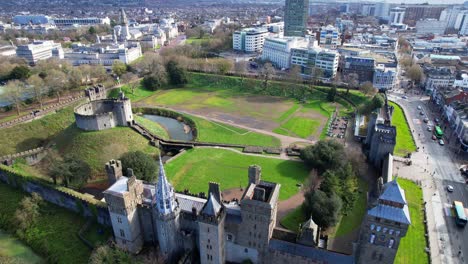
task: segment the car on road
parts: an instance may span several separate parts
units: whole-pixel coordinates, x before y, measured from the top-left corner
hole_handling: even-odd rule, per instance
[[[447,191],[449,192],[453,192],[454,191],[454,187],[450,185],[447,185]]]
[[[445,144],[443,140],[441,138],[439,141],[439,145],[443,146]]]
[[[436,140],[437,139],[435,135],[432,135],[432,140]]]
[[[406,96],[402,96],[402,99],[408,99],[408,97]]]
[[[421,115],[424,115],[424,112],[422,111],[421,110],[419,114]]]
[[[428,126],[427,129],[429,132],[432,132],[432,127],[430,126]]]
[[[428,123],[429,119],[426,117],[423,119],[424,123]]]
[[[418,110],[421,110],[422,108],[419,104],[417,107]]]
[[[436,118],[433,120],[437,123],[439,123],[441,121],[437,118]]]

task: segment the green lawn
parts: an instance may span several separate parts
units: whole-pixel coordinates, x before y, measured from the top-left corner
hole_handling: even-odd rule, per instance
[[[366,213],[367,199],[368,184],[363,180],[359,178],[358,180],[359,190],[359,195],[355,203],[352,211],[348,214],[342,217],[338,223],[331,231],[332,231],[328,236],[334,237],[338,237],[346,235],[355,230],[359,228]],[[302,207],[298,207],[293,211],[280,220],[281,225],[292,231],[297,232],[300,224],[308,220],[308,216],[306,216],[302,210]]]
[[[1,257],[3,257],[17,261],[20,263],[29,263],[33,264],[40,263],[43,261],[41,257],[34,253],[30,248],[25,245],[20,241],[13,236],[1,230],[0,231],[0,263],[3,263]],[[5,263],[9,263],[6,260]],[[11,263],[16,263],[15,261]]]
[[[278,118],[277,119],[278,122],[280,122],[284,121],[298,110],[298,109],[302,106],[296,103],[289,109],[285,112]]]
[[[177,190],[189,189],[192,193],[207,192],[208,188],[208,183],[211,181],[219,183],[222,190],[241,187],[245,188],[248,181],[248,166],[255,164],[262,166],[262,179],[281,184],[280,199],[284,200],[297,193],[298,191],[296,184],[304,182],[308,175],[308,171],[306,167],[302,162],[288,161],[277,159],[245,155],[230,150],[211,148],[197,148],[189,150],[170,162],[165,166],[167,176]]]
[[[36,252],[38,252],[43,256],[49,258],[49,262],[54,262],[66,264],[73,263],[87,263],[91,252],[87,246],[78,238],[77,233],[81,227],[85,224],[86,220],[77,214],[46,202],[41,208],[41,214],[36,223],[30,230],[22,241],[30,247]],[[21,200],[26,194],[17,189],[14,189],[7,185],[0,183],[0,228],[12,233],[16,230],[17,224],[14,218],[14,214]]]
[[[429,263],[429,257],[425,250],[427,246],[425,234],[423,207],[423,197],[421,188],[413,182],[409,180],[398,178],[398,183],[400,184],[401,188],[405,190],[406,199],[408,204],[411,220],[411,224],[405,237],[401,239],[396,258],[394,264],[404,264],[408,263],[417,264],[424,264]]]
[[[306,118],[302,117],[292,117],[292,118],[282,125],[282,128],[286,129],[292,132],[298,136],[302,138],[306,138],[310,136],[311,135],[315,134],[320,125],[320,121]]]
[[[233,126],[228,125],[210,121],[200,118],[193,116],[189,116],[196,124],[198,130],[198,136],[197,140],[203,142],[227,143],[259,146],[280,147],[280,140],[275,137],[254,132],[251,132],[247,130]]]
[[[104,164],[111,159],[117,159],[123,154],[129,151],[133,151],[140,150],[149,154],[158,154],[157,148],[150,146],[148,140],[131,129],[126,127],[117,127],[101,131],[82,131],[73,125],[60,133],[54,140],[60,155],[69,154],[79,158],[89,164],[94,174],[104,174]]]
[[[394,110],[392,118],[392,125],[396,126],[397,132],[396,144],[394,154],[398,156],[404,156],[409,153],[416,151],[416,147],[411,131],[407,122],[403,111],[401,107],[393,102],[389,102],[390,105],[394,107]]]
[[[75,105],[67,107],[53,114],[50,114],[38,120],[22,124],[20,124],[10,128],[0,129],[0,156],[19,152],[42,146],[46,142],[50,140],[60,132],[72,124],[75,120],[73,113],[73,109],[76,104]]]
[[[208,37],[204,37],[202,38],[187,38],[185,42],[187,44],[198,44],[200,45],[205,42],[208,42],[212,39]]]
[[[142,98],[144,98],[150,96],[156,92],[154,91],[148,90],[146,89],[140,84],[135,90],[133,93],[128,85],[123,85],[121,88],[125,95],[127,97],[132,101],[136,101]],[[121,89],[114,89],[109,92],[108,96],[109,98],[114,97],[118,97],[120,90]]]
[[[166,139],[170,138],[168,133],[159,123],[155,122],[152,121],[142,116],[134,115],[134,118],[136,122],[142,125],[146,128],[152,133],[160,136]]]

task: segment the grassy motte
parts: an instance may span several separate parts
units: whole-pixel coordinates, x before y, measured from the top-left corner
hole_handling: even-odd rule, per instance
[[[67,210],[45,202],[40,209],[40,214],[35,225],[28,231],[22,241],[32,248],[32,249],[50,260],[47,262],[53,262],[66,264],[71,263],[87,263],[90,255],[92,251],[78,238],[77,234],[81,227],[85,224],[86,220],[79,215]],[[16,232],[17,223],[13,216],[21,201],[27,194],[17,189],[14,189],[7,185],[0,183],[0,228],[12,233]],[[109,238],[102,236],[93,241],[102,243]]]
[[[390,105],[394,107],[392,118],[392,124],[396,127],[397,133],[396,144],[394,154],[398,156],[404,156],[409,153],[416,151],[416,146],[410,129],[405,117],[405,115],[401,107],[393,102],[389,102]]]
[[[118,159],[123,154],[129,151],[135,151],[140,150],[149,154],[158,154],[158,149],[150,145],[148,140],[128,127],[117,127],[101,131],[82,131],[74,125],[72,125],[60,133],[54,140],[56,143],[58,151],[62,155],[68,154],[79,158],[87,163],[91,168],[93,174],[104,174],[104,164],[111,159]]]
[[[31,122],[20,124],[10,128],[0,129],[0,156],[19,152],[42,146],[59,133],[71,125],[75,120],[73,112],[74,106],[79,104],[75,104],[53,113],[49,114],[37,120]]]
[[[288,161],[277,159],[247,155],[224,149],[210,148],[196,148],[187,151],[172,161],[165,165],[167,175],[176,190],[182,191],[187,188],[193,193],[208,192],[208,183],[211,181],[219,183],[222,190],[241,187],[246,188],[248,181],[248,166],[256,164],[262,167],[262,179],[264,180],[281,184],[280,199],[285,200],[298,192],[298,188],[296,184],[304,182],[308,174],[308,170],[302,162]]]
[[[421,188],[413,182],[409,180],[398,178],[398,182],[403,190],[404,189],[409,209],[411,220],[411,224],[405,236],[401,240],[395,260],[394,264],[404,264],[408,263],[419,264],[425,264],[429,263],[429,256],[424,249],[428,246],[426,242],[424,222],[423,197]]]

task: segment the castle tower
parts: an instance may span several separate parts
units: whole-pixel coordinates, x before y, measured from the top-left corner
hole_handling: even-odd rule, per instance
[[[356,255],[357,263],[372,263],[393,264],[399,246],[401,238],[405,236],[411,221],[404,190],[398,185],[396,179],[385,184],[384,189],[378,200],[377,205],[369,210],[362,225]]]
[[[114,104],[115,104],[114,110],[115,114],[116,124],[119,126],[130,126],[133,122],[133,116],[131,102],[129,98],[125,97],[124,93],[120,91],[118,99],[116,99]]]
[[[134,176],[130,178],[120,176],[114,184],[104,192],[105,200],[108,206],[110,216],[115,239],[118,247],[135,254],[141,250],[143,246],[143,238],[141,231],[139,215],[137,211],[137,206],[142,203],[143,183]],[[116,167],[116,163],[109,165],[112,171]],[[109,168],[106,163],[106,170]],[[121,168],[119,173],[121,174]]]
[[[226,214],[225,209],[221,201],[219,185],[215,183],[210,183],[208,198],[207,202],[202,209],[199,220],[199,239],[200,259],[200,263],[218,263],[220,264],[225,263],[226,254],[225,253],[225,237],[224,226]]]
[[[181,250],[181,246],[179,242],[181,240],[179,236],[179,221],[180,209],[176,200],[174,190],[172,186],[167,180],[163,164],[161,158],[159,160],[159,173],[154,204],[155,216],[155,224],[157,231],[157,240],[158,240],[161,252],[166,256],[169,261],[173,260]]]
[[[252,251],[257,253],[257,259],[265,259],[268,253],[268,245],[273,233],[276,224],[277,206],[279,197],[280,185],[275,183],[263,181],[261,179],[261,168],[258,166],[249,166],[249,185],[243,195],[240,204],[242,223],[242,227],[237,238],[237,243],[244,247],[249,248],[249,252]]]
[[[304,245],[314,247],[316,244],[316,235],[318,231],[318,227],[316,223],[313,220],[311,215],[310,219],[301,225],[300,232],[297,242]]]
[[[108,177],[108,181],[110,185],[112,185],[123,175],[122,170],[122,165],[120,160],[111,160],[105,164],[105,169]]]

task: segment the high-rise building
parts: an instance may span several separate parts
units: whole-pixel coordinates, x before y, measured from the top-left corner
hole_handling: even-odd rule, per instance
[[[320,32],[320,46],[324,48],[335,49],[340,45],[341,41],[340,34],[339,30],[335,27],[331,25],[322,28]]]
[[[402,24],[403,24],[404,19],[405,15],[405,8],[397,7],[390,9],[390,19],[389,23],[392,25],[397,24],[395,25]]]
[[[265,38],[268,34],[268,30],[265,28],[248,28],[233,32],[233,49],[235,50],[249,52],[261,52],[265,41]]]
[[[309,0],[286,0],[285,11],[285,25],[284,36],[304,36],[305,34],[307,21],[309,4]]]
[[[33,43],[26,45],[19,45],[16,51],[17,56],[23,58],[27,60],[29,64],[34,65],[40,60],[45,60],[54,57],[61,59],[65,58],[64,57],[64,53],[62,47],[60,43],[56,43],[53,41],[46,40],[42,41],[34,41]]]

